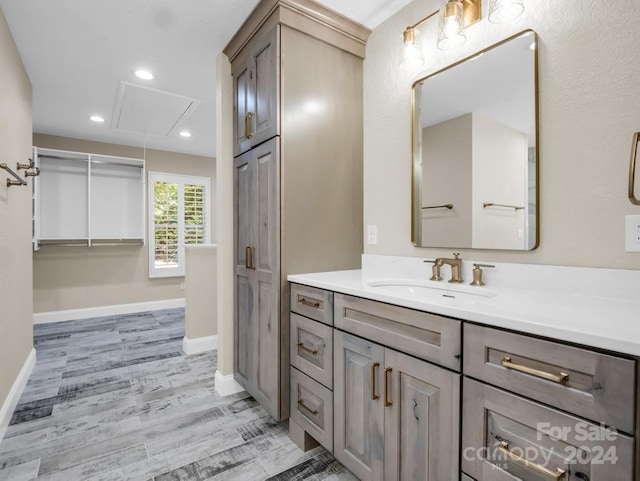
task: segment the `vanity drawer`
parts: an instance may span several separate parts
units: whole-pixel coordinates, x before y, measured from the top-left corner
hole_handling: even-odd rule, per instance
[[[291,347],[290,364],[330,389],[333,389],[333,328],[296,314],[291,312],[290,319]]]
[[[336,293],[334,297],[335,309],[334,321],[336,327],[359,336],[382,344],[400,351],[441,365],[459,371],[460,369],[461,335],[461,322],[456,320],[406,308]]]
[[[603,422],[620,430],[630,433],[634,431],[635,397],[635,361],[548,341],[465,323],[464,342],[464,370],[465,374],[597,422]]]
[[[633,481],[633,439],[614,430],[607,430],[601,426],[478,382],[465,377],[464,382],[462,464],[463,470],[479,481],[556,480],[573,481],[585,480],[594,481]]]
[[[290,391],[291,399],[291,417],[294,421],[328,450],[333,452],[333,392],[299,371],[292,367],[290,375],[291,379]]]
[[[317,288],[291,283],[290,310],[304,316],[311,318],[328,325],[333,325],[333,293]]]

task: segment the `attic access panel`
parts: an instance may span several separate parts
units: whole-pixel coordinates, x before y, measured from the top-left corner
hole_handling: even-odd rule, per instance
[[[169,136],[187,119],[200,104],[202,100],[121,81],[116,102],[112,128],[120,130],[131,131],[160,136]]]

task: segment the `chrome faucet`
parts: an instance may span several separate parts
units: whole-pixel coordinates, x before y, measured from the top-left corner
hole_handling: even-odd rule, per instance
[[[436,264],[443,265],[451,265],[451,279],[447,282],[452,283],[462,283],[463,281],[461,276],[462,270],[462,261],[460,258],[460,253],[453,253],[454,258],[436,258],[435,260],[434,269]]]

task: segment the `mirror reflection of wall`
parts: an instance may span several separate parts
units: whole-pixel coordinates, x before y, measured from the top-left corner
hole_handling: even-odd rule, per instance
[[[527,250],[537,246],[537,186],[536,73],[535,34],[530,31],[416,83],[414,87],[414,189],[413,238],[415,245],[429,247],[504,249]]]

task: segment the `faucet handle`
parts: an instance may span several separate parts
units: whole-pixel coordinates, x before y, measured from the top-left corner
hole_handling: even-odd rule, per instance
[[[473,281],[469,285],[478,286],[484,286],[485,284],[482,278],[482,268],[493,268],[496,266],[494,265],[474,263],[473,266]]]
[[[430,260],[425,260],[422,262],[427,263],[431,263],[433,264],[432,269],[432,276],[429,280],[435,281],[439,281],[443,279],[442,278],[440,274],[440,269],[442,265],[441,258],[436,258],[438,259]]]
[[[459,252],[457,253],[453,253],[454,259],[460,259],[460,254]]]

